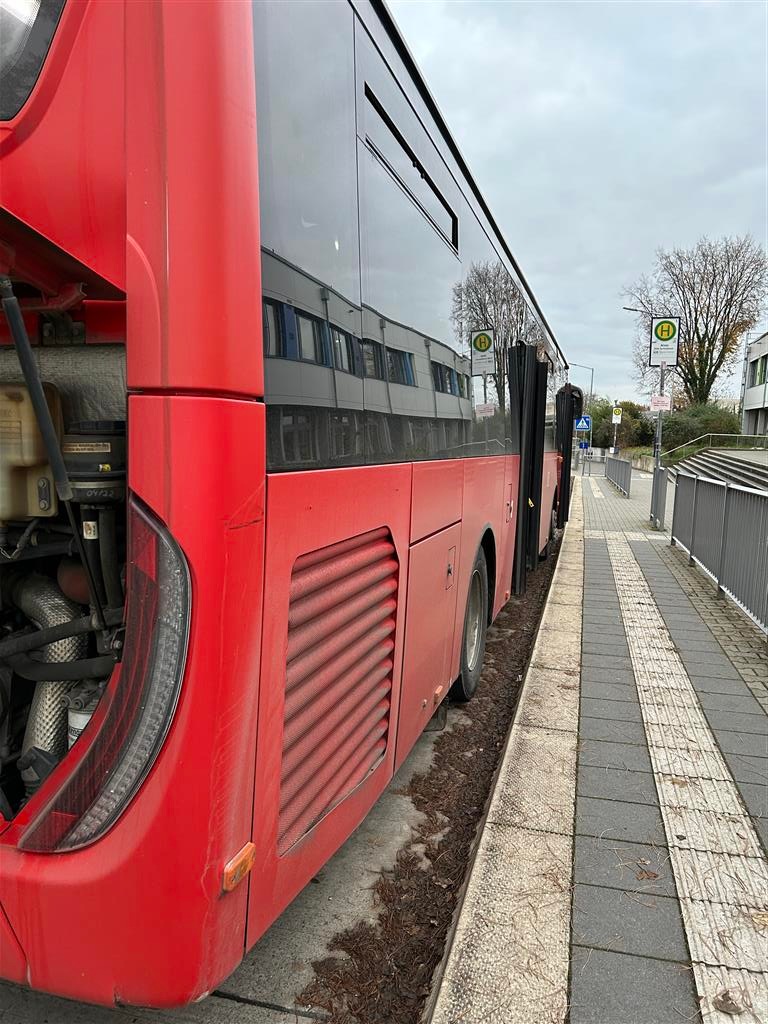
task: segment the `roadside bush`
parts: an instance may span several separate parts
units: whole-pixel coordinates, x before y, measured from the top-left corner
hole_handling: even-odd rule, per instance
[[[674,413],[665,414],[663,425],[663,449],[667,451],[705,434],[714,433],[739,435],[740,431],[740,421],[735,413],[721,408],[711,403],[700,405],[690,406]]]

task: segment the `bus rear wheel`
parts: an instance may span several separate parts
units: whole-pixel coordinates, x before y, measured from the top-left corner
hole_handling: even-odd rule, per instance
[[[477,554],[470,578],[465,615],[461,652],[461,669],[459,677],[453,684],[450,695],[453,700],[464,702],[470,700],[476,690],[483,666],[487,634],[489,601],[487,565],[484,552],[481,547]]]

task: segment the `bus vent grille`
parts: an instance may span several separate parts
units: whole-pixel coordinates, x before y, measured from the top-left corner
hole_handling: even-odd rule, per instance
[[[382,528],[299,557],[291,577],[288,629],[285,709],[278,837],[278,853],[283,854],[368,776],[382,760],[388,741],[397,604],[398,562],[389,530]]]

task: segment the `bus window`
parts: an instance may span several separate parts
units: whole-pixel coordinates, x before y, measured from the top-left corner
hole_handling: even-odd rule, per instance
[[[9,120],[17,115],[32,91],[48,51],[64,5],[64,0],[43,0],[37,3],[28,2],[10,3],[0,1],[0,121]]]

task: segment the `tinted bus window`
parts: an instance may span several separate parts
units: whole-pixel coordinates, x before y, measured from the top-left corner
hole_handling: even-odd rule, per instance
[[[8,120],[16,116],[28,98],[40,73],[64,5],[64,0],[42,0],[38,3],[30,2],[0,2],[0,120]]]

